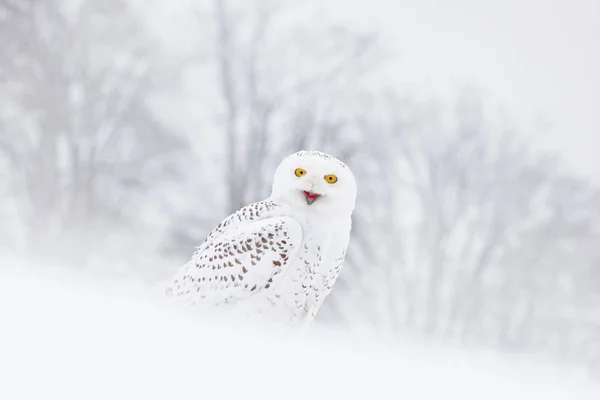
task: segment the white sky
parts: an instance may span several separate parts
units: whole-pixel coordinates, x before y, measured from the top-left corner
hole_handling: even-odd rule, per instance
[[[487,0],[327,0],[326,5],[332,16],[381,31],[403,55],[395,78],[402,82],[418,82],[428,89],[445,92],[465,81],[477,83],[491,101],[504,104],[516,119],[529,121],[532,128],[529,132],[536,148],[560,151],[568,168],[600,182],[600,0]]]

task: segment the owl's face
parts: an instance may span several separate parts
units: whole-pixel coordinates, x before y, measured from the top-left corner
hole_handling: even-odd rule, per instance
[[[284,159],[277,169],[274,180],[272,194],[273,198],[284,201],[295,207],[305,209],[310,212],[320,213],[331,215],[350,215],[354,209],[357,189],[355,179],[349,168],[339,160],[327,154],[314,151],[302,151],[291,155]]]

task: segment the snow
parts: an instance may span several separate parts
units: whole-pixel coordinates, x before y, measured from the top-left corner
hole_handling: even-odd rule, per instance
[[[375,398],[388,399],[545,399],[599,399],[600,389],[571,373],[532,363],[516,362],[500,354],[475,352],[408,339],[399,343],[365,333],[319,328],[305,338],[263,326],[242,326],[208,317],[198,317],[171,308],[149,288],[137,282],[119,282],[64,274],[58,269],[32,267],[13,262],[3,262],[0,271],[0,399],[7,399],[211,399],[247,398],[276,399]]]

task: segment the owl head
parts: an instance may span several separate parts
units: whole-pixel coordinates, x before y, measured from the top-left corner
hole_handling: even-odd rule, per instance
[[[300,151],[285,158],[277,168],[274,179],[271,198],[277,201],[285,203],[295,208],[304,209],[308,212],[322,214],[326,216],[350,216],[355,206],[357,189],[354,175],[346,165],[331,155],[316,151]]]

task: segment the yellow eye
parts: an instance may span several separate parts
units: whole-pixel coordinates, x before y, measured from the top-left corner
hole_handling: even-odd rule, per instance
[[[336,175],[330,174],[332,175],[326,175],[324,178],[328,183],[332,184],[336,183],[338,179]]]
[[[301,177],[305,175],[306,173],[306,171],[304,169],[298,168],[295,170],[295,174],[297,177]]]

